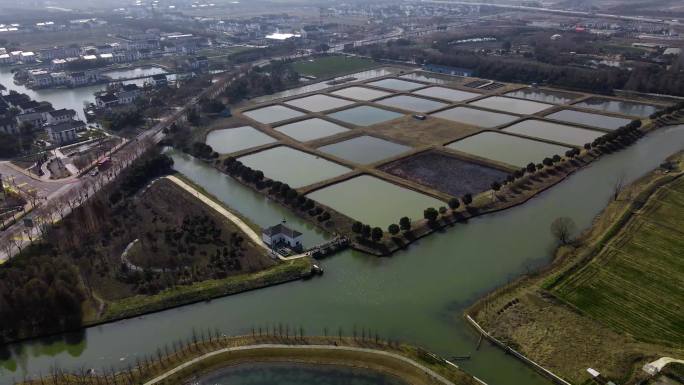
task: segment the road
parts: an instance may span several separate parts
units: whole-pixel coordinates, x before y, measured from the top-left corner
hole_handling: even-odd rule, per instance
[[[398,354],[386,351],[374,349],[341,346],[319,345],[296,345],[274,344],[262,344],[260,345],[249,345],[245,346],[224,348],[210,352],[186,362],[145,383],[144,385],[154,385],[163,381],[169,377],[208,358],[225,353],[246,351],[264,349],[303,350],[311,349],[316,350],[344,351],[380,355],[398,360],[417,368],[444,385],[454,385],[453,383],[429,368],[420,364],[413,360]]]

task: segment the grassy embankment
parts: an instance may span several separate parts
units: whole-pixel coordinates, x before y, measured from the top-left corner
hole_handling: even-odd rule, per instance
[[[377,65],[372,59],[344,56],[323,56],[294,62],[290,64],[292,68],[302,76],[311,76],[317,78],[327,78],[350,73],[361,71],[372,68]]]
[[[684,301],[684,264],[681,257],[684,246],[681,229],[684,220],[684,152],[669,158],[677,169],[667,173],[659,169],[642,178],[622,191],[617,200],[611,202],[589,230],[577,239],[574,244],[560,247],[553,262],[545,271],[524,277],[484,298],[467,311],[492,335],[550,370],[574,383],[586,382],[589,377],[585,369],[591,366],[619,383],[635,383],[645,375],[639,369],[644,363],[662,356],[678,357],[684,355],[684,320],[679,309]]]
[[[175,384],[184,383],[221,368],[245,363],[264,362],[343,366],[353,368],[364,368],[400,378],[411,384],[422,385],[442,383],[427,372],[407,362],[383,353],[390,353],[410,360],[432,371],[456,385],[474,385],[478,383],[474,378],[437,356],[421,348],[372,338],[325,337],[256,335],[235,337],[201,335],[203,338],[185,343],[177,343],[158,350],[156,356],[139,358],[135,365],[116,373],[96,370],[96,374],[76,373],[63,373],[57,369],[50,377],[28,380],[23,384],[64,384],[98,384],[103,383],[141,384],[152,380],[183,365],[188,365],[183,367],[156,383],[161,384]],[[221,349],[241,348],[225,351]]]

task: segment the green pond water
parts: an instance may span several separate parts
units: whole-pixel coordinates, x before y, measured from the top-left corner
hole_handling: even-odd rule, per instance
[[[426,112],[435,110],[447,106],[448,104],[437,101],[424,98],[405,95],[399,95],[376,101],[376,103],[386,106],[398,108],[404,110],[416,112]]]
[[[421,83],[399,79],[389,78],[380,80],[371,82],[366,84],[378,87],[392,90],[397,91],[408,91],[416,89],[426,85]]]
[[[270,136],[250,126],[240,127],[216,130],[212,131],[207,135],[206,144],[212,147],[216,151],[221,154],[227,154],[270,143],[277,141]]]
[[[512,115],[481,110],[467,107],[455,107],[450,109],[449,109],[432,114],[432,116],[480,127],[490,128],[509,123],[515,120],[519,119],[519,117]]]
[[[302,142],[321,138],[337,134],[348,131],[348,129],[332,122],[318,118],[311,118],[276,127],[274,129],[297,140]]]
[[[655,106],[636,102],[607,99],[597,97],[593,97],[574,105],[574,106],[587,108],[607,112],[617,113],[634,116],[647,117],[659,109]]]
[[[481,132],[481,133],[471,136],[465,138],[447,145],[448,148],[467,153],[473,155],[494,160],[518,167],[523,167],[531,162],[540,163],[545,157],[549,157],[556,154],[562,155],[570,148],[562,146],[495,132]]]
[[[341,121],[359,126],[368,126],[380,123],[401,117],[402,114],[392,111],[380,108],[369,106],[357,106],[330,114],[327,116]]]
[[[572,110],[563,110],[547,115],[546,118],[593,127],[609,130],[615,130],[631,122],[630,119],[621,118]]]
[[[344,99],[334,97],[322,94],[315,94],[305,97],[286,101],[285,103],[292,106],[309,111],[317,112],[334,109],[346,106],[354,103],[354,102]]]
[[[280,105],[272,105],[243,112],[244,115],[256,121],[264,124],[268,124],[303,116],[305,113]]]
[[[476,97],[483,96],[481,94],[443,87],[434,86],[412,92],[415,94],[419,95],[432,97],[450,101],[455,102],[471,99]]]
[[[422,219],[423,210],[429,207],[437,208],[445,205],[445,203],[423,194],[404,188],[369,175],[362,175],[315,191],[307,195],[307,197],[330,207],[352,218],[371,225],[381,227],[384,231],[391,223],[398,223],[401,216],[407,216],[412,219]]]
[[[581,96],[582,95],[560,91],[532,88],[526,88],[522,89],[504,94],[507,96],[521,98],[545,103],[560,104],[565,104]]]
[[[355,163],[366,164],[372,163],[398,155],[411,149],[411,147],[374,137],[365,135],[343,141],[320,147],[319,150],[324,152]]]
[[[379,90],[365,87],[355,86],[345,88],[332,92],[332,94],[349,98],[363,101],[367,101],[390,95],[392,94],[389,92]]]
[[[606,134],[603,132],[571,126],[553,123],[540,120],[530,119],[512,125],[503,129],[504,132],[514,133],[576,146],[581,146],[586,143],[590,143],[595,139]]]
[[[465,308],[482,295],[537,266],[548,263],[556,244],[548,228],[555,217],[566,216],[572,218],[580,231],[588,227],[610,198],[615,175],[624,175],[627,184],[658,166],[665,157],[684,148],[684,126],[656,130],[627,149],[604,157],[521,206],[475,219],[426,238],[389,258],[376,258],[349,250],[321,261],[326,274],[319,278],[271,287],[86,329],[77,334],[68,334],[10,345],[0,351],[0,385],[9,385],[27,376],[48,373],[52,365],[75,371],[81,368],[124,368],[138,357],[153,355],[157,348],[179,339],[189,340],[194,330],[219,329],[228,334],[249,334],[252,326],[265,326],[280,323],[303,328],[308,335],[322,334],[324,326],[333,331],[340,327],[350,336],[354,327],[376,329],[381,335],[420,345],[446,357],[471,354],[471,360],[459,362],[461,367],[492,385],[541,385],[550,383],[516,359],[485,342],[476,350],[478,337],[460,316]],[[246,188],[207,165],[176,153],[174,167],[256,223],[266,227],[285,218],[292,226],[297,218],[260,195]],[[405,207],[394,208],[396,218],[409,214]]]
[[[497,96],[493,96],[469,103],[470,105],[523,115],[528,115],[536,113],[552,107],[552,105],[533,101]]]
[[[313,365],[289,363],[255,363],[253,364],[244,364],[223,368],[201,377],[192,383],[198,385],[408,385],[403,380],[382,373],[366,369],[327,365]]]
[[[291,188],[296,188],[306,186],[330,178],[338,176],[351,170],[334,162],[323,159],[317,156],[288,147],[284,146],[279,146],[273,148],[238,158],[243,164],[256,170],[261,170],[266,177],[289,184]]]

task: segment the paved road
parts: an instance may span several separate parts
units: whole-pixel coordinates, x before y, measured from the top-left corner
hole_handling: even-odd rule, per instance
[[[309,349],[316,350],[347,351],[380,355],[392,358],[401,361],[417,368],[424,372],[444,385],[454,385],[452,382],[430,369],[408,358],[401,355],[381,350],[352,347],[321,345],[294,345],[272,344],[264,344],[260,345],[251,345],[236,347],[225,348],[210,352],[184,363],[145,383],[144,385],[154,385],[179,372],[186,368],[206,359],[224,353],[263,349],[304,350]]]

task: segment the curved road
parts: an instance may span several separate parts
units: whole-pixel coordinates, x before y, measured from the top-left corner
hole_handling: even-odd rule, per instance
[[[265,349],[295,349],[302,350],[306,349],[329,350],[338,350],[365,353],[382,355],[388,357],[407,363],[419,369],[440,382],[445,385],[454,385],[452,382],[428,368],[408,358],[401,355],[381,350],[352,347],[321,345],[295,345],[273,344],[262,344],[260,345],[249,345],[237,347],[224,348],[210,352],[182,364],[145,383],[144,385],[153,385],[158,383],[188,367],[206,359],[223,353],[250,350]]]

